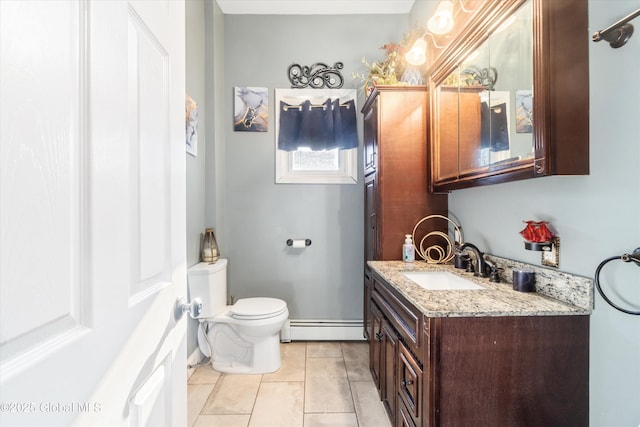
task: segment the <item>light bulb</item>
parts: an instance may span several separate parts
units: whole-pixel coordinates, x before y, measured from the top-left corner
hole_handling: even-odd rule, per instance
[[[454,24],[453,17],[453,4],[447,0],[442,0],[439,4],[435,12],[433,17],[428,21],[427,25],[430,31],[435,34],[445,34],[449,32],[453,29]]]
[[[405,60],[410,64],[415,66],[424,64],[426,61],[426,41],[422,38],[418,38],[414,43],[412,47],[405,56]]]

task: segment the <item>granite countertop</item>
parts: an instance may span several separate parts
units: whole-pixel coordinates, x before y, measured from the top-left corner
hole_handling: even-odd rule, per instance
[[[502,283],[492,283],[486,278],[475,277],[472,273],[467,273],[448,264],[431,264],[416,260],[413,264],[400,261],[369,261],[368,265],[425,315],[431,317],[474,317],[497,316],[541,316],[564,315],[589,315],[592,310],[592,284],[590,279],[554,272],[545,275],[546,269],[536,272],[536,292],[520,292],[513,290],[511,283],[506,283],[503,278]],[[402,274],[410,271],[447,271],[469,279],[483,287],[485,289],[463,290],[426,290]],[[586,298],[575,298],[576,293],[586,295]]]

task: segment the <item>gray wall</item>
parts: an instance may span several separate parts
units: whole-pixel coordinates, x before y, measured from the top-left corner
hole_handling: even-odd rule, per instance
[[[224,16],[220,8],[215,0],[204,0],[205,4],[205,63],[206,85],[206,102],[210,109],[207,124],[208,135],[214,136],[207,141],[208,151],[206,161],[206,201],[205,214],[208,226],[215,228],[218,244],[224,250],[225,245],[224,222],[225,188],[225,173],[226,169],[225,150],[225,117],[223,113],[227,106],[225,97],[224,64],[225,41],[224,34]],[[227,255],[223,251],[223,256]]]
[[[318,62],[333,63],[343,61],[344,88],[360,88],[361,82],[352,78],[352,73],[364,71],[361,60],[365,55],[369,60],[384,57],[379,47],[391,40],[399,39],[408,26],[408,15],[368,16],[278,16],[225,15],[224,108],[216,113],[223,117],[226,174],[225,179],[224,227],[219,228],[224,240],[221,251],[229,261],[229,280],[230,294],[237,298],[253,296],[270,296],[287,300],[291,319],[362,319],[363,203],[362,174],[361,160],[358,185],[329,185],[275,184],[274,88],[291,88],[286,69],[293,63],[308,65]],[[233,131],[233,86],[255,86],[269,88],[270,104],[269,131],[252,133]],[[293,250],[285,245],[287,238],[310,238],[313,244],[305,250]]]
[[[466,239],[488,252],[540,266],[540,253],[525,251],[519,233],[526,219],[548,220],[561,238],[560,270],[592,278],[598,265],[605,258],[632,251],[640,245],[640,134],[638,130],[640,87],[637,71],[640,67],[640,37],[636,34],[624,48],[611,49],[606,42],[590,43],[590,176],[549,177],[451,192],[449,199],[449,210],[461,221]],[[618,426],[634,427],[640,425],[640,407],[638,399],[638,386],[640,382],[640,318],[615,311],[597,294],[591,322],[590,381],[590,425],[595,427]],[[640,268],[617,261],[615,265],[608,264],[602,275],[611,297],[640,307]],[[636,0],[614,1],[590,0],[589,4],[590,26],[586,39],[595,31],[602,29],[639,8]],[[411,22],[421,21],[415,15]]]
[[[186,181],[187,185],[186,194],[186,217],[187,267],[191,266],[199,262],[199,252],[200,236],[206,226],[205,215],[205,161],[207,154],[206,144],[207,140],[206,135],[207,114],[205,92],[205,29],[204,0],[188,0],[185,7],[186,19],[186,93],[198,103],[199,120],[198,125],[198,148],[196,157],[186,153]],[[197,346],[195,331],[197,325],[196,321],[189,318],[187,344],[189,355]]]
[[[224,128],[219,124],[223,119],[222,115],[213,113],[224,109],[224,98],[215,94],[221,93],[224,85],[223,65],[224,41],[224,17],[215,0],[186,0],[186,91],[198,104],[199,112],[197,157],[186,153],[186,162],[187,200],[186,213],[187,267],[192,266],[200,261],[199,251],[201,235],[206,227],[214,227],[219,245],[224,243],[218,232],[223,222],[222,206],[224,206]],[[197,348],[197,321],[189,319],[187,333],[187,350],[189,355]]]

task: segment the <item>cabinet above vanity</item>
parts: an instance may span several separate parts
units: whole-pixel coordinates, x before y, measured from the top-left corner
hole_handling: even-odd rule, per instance
[[[589,173],[589,83],[588,44],[589,40],[587,0],[548,1],[544,0],[486,1],[477,8],[447,46],[441,50],[429,67],[431,100],[431,188],[436,192],[551,175],[583,175]]]

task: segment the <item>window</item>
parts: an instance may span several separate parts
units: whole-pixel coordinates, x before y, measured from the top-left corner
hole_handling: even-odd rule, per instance
[[[318,107],[330,100],[338,104],[347,101],[352,104],[350,113],[353,117],[353,126],[350,134],[353,142],[349,147],[357,144],[355,128],[355,89],[329,89],[325,90],[311,89],[276,89],[276,141],[275,145],[276,157],[276,183],[307,183],[330,184],[357,184],[357,146],[353,148],[331,148],[320,150],[316,148],[315,152],[309,147],[314,145],[309,140],[315,139],[314,143],[318,143],[317,135],[311,135],[306,144],[302,137],[295,137],[293,143],[291,137],[287,136],[287,149],[279,149],[281,107],[283,102],[287,104],[284,108],[282,115],[287,115],[287,107],[297,113],[299,106],[311,104],[313,108]],[[291,132],[291,121],[281,123]],[[327,129],[323,127],[320,133],[324,133]],[[294,135],[299,135],[297,128]],[[328,132],[333,135],[333,129]]]
[[[313,151],[301,147],[296,151],[286,151],[276,149],[276,183],[356,184],[357,180],[357,149]]]

